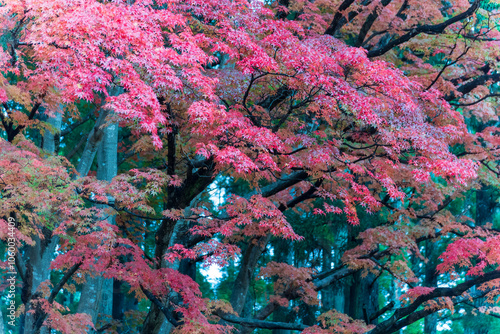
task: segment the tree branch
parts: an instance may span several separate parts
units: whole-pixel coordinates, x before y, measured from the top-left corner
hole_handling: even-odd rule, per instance
[[[451,62],[447,60],[445,64],[439,72],[435,78],[428,86],[425,90],[426,91],[430,89],[438,80],[442,75],[447,68],[455,64],[469,51],[470,47],[467,47],[455,60]],[[449,54],[451,56],[457,45],[457,41]]]
[[[379,15],[379,10],[378,8],[374,8],[374,10],[368,16],[360,30],[356,43],[358,47],[362,46],[367,35],[372,26],[377,19]],[[392,0],[381,0],[380,5],[381,3],[382,7],[386,7]]]
[[[419,296],[414,302],[407,306],[397,309],[390,318],[382,322],[369,332],[369,334],[387,334],[395,332],[401,328],[405,327],[426,316],[438,310],[428,308],[418,311],[416,311],[419,306],[426,302],[435,298],[444,297],[453,297],[460,296],[467,290],[476,285],[484,283],[488,281],[500,278],[500,269],[486,273],[473,279],[468,280],[451,288],[436,288],[429,294]]]
[[[264,197],[269,197],[274,195],[283,190],[287,189],[287,188],[307,179],[308,175],[306,171],[299,171],[293,172],[285,176],[272,184],[266,186],[261,189],[261,195]],[[253,192],[247,196],[248,198],[257,193]]]
[[[500,97],[500,94],[489,94],[473,102],[467,103],[449,103],[452,105],[462,107],[471,106],[481,102],[485,100],[486,99],[494,97]]]
[[[87,116],[74,123],[70,125],[65,129],[60,132],[60,136],[66,136],[78,127],[86,122],[91,119],[91,114],[90,112]]]
[[[23,125],[19,125],[18,127],[14,129],[9,133],[8,134],[8,141],[10,142],[27,126]],[[36,113],[41,105],[41,104],[39,101],[37,104],[36,102],[29,114],[28,117],[29,120],[32,120],[36,114]]]
[[[469,93],[474,89],[479,86],[483,85],[487,82],[489,81],[493,81],[495,82],[500,81],[500,73],[494,73],[492,74],[485,74],[475,78],[472,80],[462,85],[457,88],[457,91],[463,95],[465,95]],[[456,98],[457,97],[453,94],[448,94],[445,98],[447,101],[452,100]]]
[[[159,308],[169,322],[175,327],[177,327],[183,324],[183,322],[181,321],[176,320],[172,311],[167,307],[157,298],[149,291],[147,290],[141,285],[141,289],[148,299]]]
[[[391,41],[385,45],[379,47],[371,50],[368,53],[368,57],[372,58],[375,57],[381,56],[395,47],[400,45],[408,41],[414,37],[422,33],[431,34],[438,34],[443,33],[445,29],[449,26],[453,24],[469,17],[473,15],[478,8],[482,0],[474,0],[470,7],[465,11],[441,23],[433,25],[425,24],[427,25],[418,26],[412,29],[407,33]]]
[[[333,36],[340,27],[341,25],[342,19],[344,19],[344,14],[342,13],[354,3],[354,0],[345,0],[339,7],[336,12],[331,24],[330,25],[325,32],[325,34]]]
[[[295,330],[302,331],[309,327],[305,325],[301,324],[288,323],[280,322],[274,322],[255,319],[246,318],[242,318],[231,314],[221,312],[217,312],[216,315],[222,319],[228,322],[245,326],[249,327],[267,329],[280,329]]]
[[[59,292],[67,282],[80,267],[83,263],[84,262],[81,262],[74,264],[64,275],[58,283],[52,290],[50,295],[48,299],[48,301],[51,305],[53,303],[56,297]],[[39,333],[44,321],[47,317],[47,313],[43,313],[45,314],[40,315],[37,319],[34,326],[34,333]]]

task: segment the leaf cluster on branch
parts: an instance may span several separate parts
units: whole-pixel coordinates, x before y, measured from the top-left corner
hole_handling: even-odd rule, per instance
[[[40,333],[49,328],[65,333],[82,333],[99,326],[91,319],[62,304],[60,296],[72,294],[97,276],[127,285],[127,294],[148,303],[147,315],[137,329],[145,333],[157,333],[166,319],[176,333],[247,333],[256,328],[297,330],[306,333],[393,333],[423,318],[464,303],[469,292],[486,284],[491,299],[499,285],[498,231],[489,225],[471,223],[470,207],[459,214],[451,207],[485,183],[497,184],[500,141],[495,99],[498,95],[498,11],[491,0],[446,2],[405,0],[281,1],[213,0],[104,1],[88,0],[3,0],[0,9],[3,42],[0,51],[0,89],[2,136],[0,147],[0,239],[8,242],[8,217],[15,218],[16,261],[26,317],[26,333]],[[373,286],[387,277],[404,286],[403,302],[395,299],[364,313],[325,309],[326,290],[355,278]],[[238,263],[228,304],[213,308],[195,280],[197,263],[224,265]],[[110,181],[96,178],[95,153],[108,142],[105,131],[112,123],[120,127],[118,175]],[[322,308],[315,320],[279,321],[269,319],[285,308],[313,307]],[[254,298],[255,305],[249,309],[250,289],[256,276],[262,278],[272,292]],[[322,268],[312,260],[300,258],[300,243],[311,254],[320,249],[325,263]],[[332,240],[311,234],[324,221]],[[279,253],[278,240],[288,242],[290,259]],[[43,140],[57,141],[56,152],[43,151]],[[425,262],[434,242],[440,260]],[[429,282],[432,273],[449,284],[445,288]],[[34,284],[33,273],[48,273],[45,282]],[[347,232],[336,234],[333,222],[340,222]],[[50,125],[50,119],[61,118],[62,129]],[[31,254],[43,255],[46,262],[35,263]],[[415,261],[429,269],[423,275]]]

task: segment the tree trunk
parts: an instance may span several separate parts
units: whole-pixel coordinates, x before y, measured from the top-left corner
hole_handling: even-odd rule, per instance
[[[476,209],[475,226],[482,226],[488,223],[492,223],[498,199],[494,189],[486,185],[482,185],[480,189],[476,190]],[[487,315],[480,313],[476,310],[477,316],[469,314],[465,317],[464,326],[464,334],[487,334],[491,332],[491,325],[486,319]],[[484,304],[484,298],[480,298],[473,301],[473,307],[478,308]],[[471,292],[475,292],[476,287],[472,287]]]
[[[174,328],[166,319],[164,315],[156,305],[152,304],[143,325],[141,332],[141,334],[168,334]],[[181,244],[185,243],[185,238],[191,235],[189,231],[190,225],[189,221],[180,220],[177,224],[173,225],[173,229],[169,235],[169,241],[168,245],[169,247],[177,243]],[[193,279],[196,272],[196,268],[194,263],[194,275],[193,272],[193,265],[184,264],[184,268],[185,272],[182,272],[180,268],[181,264],[178,260],[176,263],[169,263],[163,260],[160,266],[172,268],[178,270],[182,273],[187,274],[191,273]],[[200,199],[199,196],[193,199],[185,210],[185,215],[189,217],[192,213],[190,209],[196,206]]]
[[[321,290],[321,305],[324,310],[332,310],[335,306],[335,287],[331,285]],[[332,248],[331,244],[325,243],[322,248],[323,249],[322,254],[323,254],[322,261],[322,271],[325,272],[332,269],[332,264],[334,263],[333,259]]]
[[[109,113],[108,109],[103,109],[100,114],[93,128],[88,136],[86,144],[84,150],[80,159],[77,167],[77,171],[81,177],[87,176],[88,172],[89,172],[100,144],[104,136],[104,130],[103,126],[106,118]]]
[[[402,303],[401,302],[400,297],[402,294],[402,293],[396,279],[394,277],[391,281],[391,293],[390,300],[395,301],[395,307],[393,308],[397,309],[400,308]],[[403,334],[403,329],[401,329],[397,332],[400,334]]]
[[[378,281],[376,280],[376,276],[370,273],[366,277],[362,277],[362,273],[358,272],[353,277],[352,285],[347,290],[348,293],[346,297],[349,301],[349,308],[346,310],[348,315],[355,319],[360,319],[370,324],[369,318],[379,310],[378,301]]]
[[[282,239],[278,239],[275,244],[274,250],[275,260],[273,261],[290,264],[293,264],[293,253],[290,241]],[[273,321],[280,322],[288,322],[289,310],[285,307],[278,306],[273,315]],[[292,332],[291,330],[281,329],[274,329],[271,334],[291,334]]]
[[[112,315],[113,284],[113,280],[102,277],[96,277],[92,278],[88,278],[81,291],[81,298],[78,307],[78,313],[85,313],[90,315],[94,324],[97,324],[99,314],[110,316]],[[118,124],[113,123],[108,126],[96,131],[102,131],[102,140],[97,151],[97,179],[110,182],[117,173],[117,156],[118,134]],[[81,168],[90,168],[91,162],[86,164]],[[108,218],[110,223],[113,223],[113,217]],[[105,210],[105,204],[100,207]],[[80,175],[86,175],[85,171]]]
[[[27,300],[37,298],[38,296],[37,290],[41,283],[50,279],[50,265],[54,257],[55,250],[58,244],[59,238],[52,236],[52,231],[44,227],[42,231],[44,238],[34,237],[35,244],[32,246],[26,246],[25,257],[24,261],[26,264],[26,280],[23,284],[23,293]],[[42,148],[49,153],[54,154],[56,149],[56,139],[61,128],[62,118],[62,114],[58,113],[53,117],[49,118],[47,122],[54,127],[54,133],[46,131],[43,138]],[[21,325],[22,331],[27,334],[32,333],[35,320],[39,314],[30,312],[24,314],[24,324]],[[40,334],[48,333],[47,328],[42,328]]]
[[[342,262],[341,260],[343,253],[347,246],[348,238],[348,227],[344,224],[340,226],[339,225],[336,235],[335,245],[333,257],[334,265],[336,267],[340,266]],[[341,280],[343,281],[338,282],[332,287],[333,297],[333,307],[337,312],[344,313],[346,312],[346,306],[345,291],[348,285],[346,280]]]
[[[261,237],[250,242],[249,243],[247,248],[243,255],[238,274],[233,286],[233,290],[230,298],[230,302],[234,310],[237,314],[241,313],[244,307],[246,298],[251,280],[253,277],[256,265],[258,260],[270,239],[271,235],[269,233],[267,236]]]
[[[288,309],[284,307],[278,306],[276,310],[274,311],[273,316],[273,321],[280,322],[288,322],[287,319],[289,313]],[[271,334],[292,334],[292,331],[287,329],[273,329]]]
[[[62,112],[55,114],[55,116],[48,119],[48,123],[54,127],[54,133],[51,131],[45,131],[43,138],[43,149],[53,154],[56,153],[57,155],[57,151],[59,144],[59,136],[62,124]]]
[[[158,266],[158,268],[168,266],[164,259],[164,253],[171,244],[175,234],[175,231],[178,225],[176,221],[165,219],[162,223],[156,234],[156,240],[157,238],[155,253],[155,258],[162,260]],[[170,330],[171,326],[164,325],[166,318],[162,312],[155,304],[151,304],[150,308],[142,328],[141,334],[149,334],[168,333],[164,330]],[[175,264],[178,268],[179,263]]]
[[[26,280],[23,284],[23,295],[29,290],[29,296],[31,300],[42,296],[37,290],[41,283],[49,279],[50,279],[50,265],[54,257],[54,253],[58,242],[58,237],[51,238],[49,237],[44,240],[40,240],[39,238],[34,238],[36,243],[32,246],[28,246],[26,251],[27,259],[25,259],[26,267]],[[24,322],[24,333],[29,334],[33,332],[35,322],[39,314],[35,313],[25,313]],[[41,329],[41,334],[47,333],[46,327]]]
[[[425,255],[428,261],[425,265],[425,272],[424,285],[430,287],[437,287],[437,280],[438,276],[436,272],[437,256],[437,252],[435,251],[431,241],[425,241]],[[429,334],[437,334],[437,313],[435,312],[425,317],[424,328],[424,333]]]

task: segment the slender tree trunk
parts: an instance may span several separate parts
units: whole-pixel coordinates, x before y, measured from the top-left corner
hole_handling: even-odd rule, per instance
[[[488,223],[492,223],[496,207],[497,207],[498,196],[495,194],[495,190],[488,186],[482,185],[480,189],[476,190],[476,209],[475,226],[482,226]],[[464,334],[487,334],[491,332],[491,324],[485,319],[489,315],[480,314],[476,316],[468,314],[464,323]],[[475,299],[473,303],[474,307],[479,308],[484,304],[484,298]],[[475,292],[476,288],[475,286],[470,291]]]
[[[334,252],[333,256],[334,266],[340,266],[342,261],[341,262],[341,258],[346,247],[348,240],[348,227],[344,224],[340,226],[339,225],[336,235]],[[342,280],[336,284],[332,287],[333,297],[333,308],[341,313],[346,313],[346,305],[345,290],[347,290],[347,280]]]
[[[81,291],[81,298],[78,307],[78,313],[85,313],[90,315],[94,324],[97,324],[99,314],[111,316],[112,314],[113,280],[100,277],[88,278]],[[102,141],[99,146],[97,152],[97,179],[110,182],[117,173],[117,156],[118,124],[113,123],[106,127],[97,131],[102,131]],[[85,164],[85,168],[90,168],[91,163]],[[113,219],[111,216],[108,221],[113,224]],[[102,206],[103,210],[106,206]],[[82,175],[86,174],[84,171]]]
[[[164,254],[174,238],[176,226],[178,226],[177,222],[169,219],[165,219],[156,234],[157,238],[155,253],[155,257],[161,261],[157,268],[168,266],[163,257]],[[161,311],[155,304],[151,304],[150,308],[142,328],[141,334],[148,334],[169,333],[171,326],[167,324],[164,324],[166,319],[164,315]],[[161,240],[158,244],[158,236],[161,236]]]
[[[59,145],[59,136],[62,124],[62,112],[55,114],[55,116],[48,119],[48,123],[54,127],[54,133],[50,131],[45,131],[43,138],[43,149],[51,153],[56,153]]]
[[[275,244],[274,251],[275,261],[289,264],[293,264],[293,254],[291,246],[289,240],[278,239]],[[273,315],[273,321],[280,322],[288,322],[288,318],[289,312],[288,308],[278,306]],[[291,330],[281,329],[274,329],[271,334],[291,334],[292,332]]]
[[[345,310],[348,315],[353,318],[362,320],[368,323],[371,316],[378,311],[379,307],[378,302],[378,290],[379,285],[375,275],[370,273],[363,277],[362,272],[358,272],[353,275],[350,286],[345,290],[346,294],[346,303]],[[354,236],[355,230],[350,225],[348,228],[348,232],[350,243],[356,244]]]
[[[27,246],[25,251],[26,275],[26,280],[23,284],[23,294],[26,300],[34,299],[40,296],[37,290],[41,283],[50,279],[50,265],[54,257],[55,249],[58,244],[59,238],[52,235],[52,231],[43,226],[42,231],[44,238],[34,237],[35,244],[32,246]],[[54,127],[54,132],[48,131],[44,132],[42,148],[49,153],[54,154],[56,149],[56,139],[61,128],[62,118],[62,113],[58,113],[53,117],[49,118],[47,122]],[[27,334],[32,333],[36,318],[40,314],[29,312],[24,314],[24,324],[21,325],[22,331]],[[47,328],[42,328],[40,334],[48,333]]]
[[[106,118],[109,113],[108,109],[103,109],[100,114],[93,129],[91,131],[87,138],[87,141],[84,150],[80,159],[77,167],[77,171],[80,175],[82,177],[86,176],[90,170],[96,154],[104,135],[104,127],[103,127]]]
[[[390,299],[394,301],[395,301],[395,309],[397,309],[401,307],[401,302],[400,297],[402,294],[401,290],[395,278],[394,277],[391,281],[391,294]],[[397,332],[400,334],[403,334],[403,329],[401,329]]]
[[[116,320],[123,320],[125,305],[125,294],[122,290],[124,289],[124,285],[123,282],[115,279],[113,281],[113,285],[112,308],[112,318]]]
[[[156,305],[152,304],[143,325],[141,332],[141,334],[167,334],[171,332],[174,327],[168,322],[163,314]],[[189,231],[190,229],[190,222],[182,220],[173,226],[173,228],[169,236],[169,241],[168,245],[169,247],[177,243],[181,244],[185,243],[185,239],[191,235]],[[169,263],[163,260],[162,259],[161,267],[167,267],[178,270],[182,273],[188,275],[191,273],[190,277],[195,278],[193,272],[196,273],[196,268],[194,263],[194,270],[193,268],[193,264],[188,264],[184,263],[183,270],[179,261],[175,263]],[[190,209],[196,206],[200,199],[196,196],[191,202],[189,206],[185,210],[185,215],[189,217],[192,213]]]
[[[249,242],[246,250],[243,255],[238,274],[233,286],[233,290],[230,298],[230,302],[235,312],[239,314],[241,313],[244,307],[246,298],[251,280],[253,277],[258,260],[270,239],[270,233],[269,235],[255,239],[254,242]]]
[[[321,305],[324,310],[332,310],[335,306],[335,286],[329,286],[321,290]],[[322,271],[325,272],[331,269],[334,262],[332,251],[333,253],[332,247],[330,243],[326,242],[323,246],[322,267]]]
[[[425,246],[425,255],[428,261],[425,266],[425,274],[424,285],[430,287],[437,287],[437,282],[438,276],[436,272],[437,257],[436,254],[437,253],[432,246],[432,241],[426,241]],[[424,327],[424,334],[437,334],[437,313],[432,313],[425,318]]]

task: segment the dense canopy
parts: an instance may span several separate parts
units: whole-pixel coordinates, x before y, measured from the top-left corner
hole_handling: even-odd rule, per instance
[[[0,332],[25,333],[274,333],[434,333],[447,331],[476,334],[494,332],[500,325],[500,230],[498,225],[500,136],[498,117],[500,38],[499,21],[500,3],[495,0],[448,1],[412,0],[188,0],[111,0],[2,0],[0,10],[0,229],[3,287]]]

